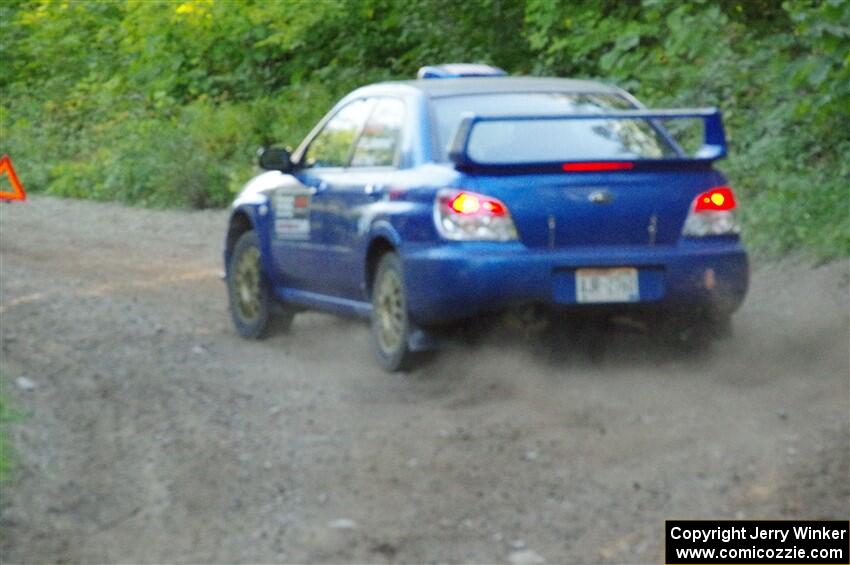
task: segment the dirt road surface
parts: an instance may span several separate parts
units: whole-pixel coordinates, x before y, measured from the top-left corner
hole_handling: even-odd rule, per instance
[[[599,359],[568,343],[548,349],[521,342],[449,350],[427,366],[407,376],[386,375],[372,361],[365,324],[318,314],[299,315],[291,333],[255,343],[237,338],[227,316],[219,259],[225,212],[164,212],[39,197],[22,204],[0,206],[0,264],[3,391],[26,417],[8,428],[19,458],[15,481],[4,486],[0,506],[0,560],[7,562],[513,562],[660,562],[664,518],[847,518],[850,514],[850,397],[847,260],[816,268],[790,262],[755,267],[751,294],[736,318],[735,337],[694,358],[671,354],[644,336],[610,331],[606,351]]]

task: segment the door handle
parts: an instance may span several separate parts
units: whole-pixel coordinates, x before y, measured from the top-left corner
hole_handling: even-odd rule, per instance
[[[319,192],[325,191],[328,187],[328,183],[325,181],[321,181],[314,185],[310,185],[308,186],[310,194],[314,195]]]
[[[382,186],[370,183],[365,186],[364,190],[367,195],[378,195],[382,194],[383,190]]]

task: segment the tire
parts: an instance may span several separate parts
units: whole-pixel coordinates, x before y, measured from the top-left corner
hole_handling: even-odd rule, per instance
[[[229,259],[227,267],[227,285],[230,315],[235,328],[240,336],[249,339],[261,339],[267,336],[273,327],[287,329],[292,320],[292,314],[277,305],[272,294],[270,286],[262,269],[258,237],[254,231],[247,231],[240,236]]]
[[[411,369],[415,355],[409,350],[408,339],[411,330],[401,261],[397,254],[391,252],[382,256],[378,264],[372,287],[372,296],[371,339],[376,358],[381,366],[388,372],[396,372]]]

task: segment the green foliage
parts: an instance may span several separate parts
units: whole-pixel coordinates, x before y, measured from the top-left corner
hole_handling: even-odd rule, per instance
[[[807,248],[821,258],[850,254],[850,171],[846,162],[850,152],[850,4],[844,0],[771,2],[739,1],[674,3],[666,0],[645,0],[641,3],[589,0],[557,4],[548,0],[529,0],[526,15],[530,45],[541,55],[534,72],[594,76],[625,87],[653,106],[718,105],[723,111],[731,147],[729,160],[721,165],[742,197],[748,239],[763,253],[777,255],[796,248]]]
[[[850,253],[850,170],[850,3],[845,0],[695,0],[691,2],[598,0],[408,0],[291,0],[276,2],[253,0],[114,0],[7,0],[0,8],[0,48],[5,71],[0,76],[0,152],[10,152],[29,190],[79,197],[120,200],[152,206],[222,206],[251,174],[256,147],[275,142],[294,145],[337,98],[355,86],[379,80],[411,77],[422,64],[457,61],[494,63],[516,73],[598,78],[629,89],[650,106],[719,105],[723,110],[731,146],[730,159],[722,164],[742,200],[748,240],[768,255],[804,248],[823,258]]]
[[[4,396],[0,396],[0,483],[5,482],[8,478],[12,468],[12,452],[6,429],[6,425],[18,419],[19,415],[10,408],[8,401]]]

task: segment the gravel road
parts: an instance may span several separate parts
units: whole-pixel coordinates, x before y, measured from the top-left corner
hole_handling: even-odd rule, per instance
[[[850,514],[850,342],[847,259],[816,268],[790,261],[756,267],[749,299],[736,317],[735,337],[696,357],[676,356],[643,335],[609,331],[601,358],[569,343],[546,347],[500,341],[445,351],[429,365],[407,376],[386,375],[372,361],[365,324],[318,314],[299,314],[291,333],[252,343],[237,338],[227,316],[219,259],[225,212],[148,211],[108,204],[35,197],[26,203],[0,206],[0,314],[2,322],[2,392],[27,416],[8,428],[20,460],[14,481],[4,486],[0,506],[0,562],[535,562],[660,562],[664,518],[847,518]]]

